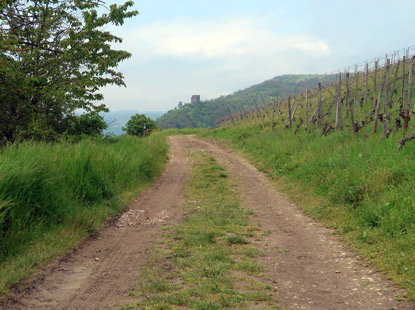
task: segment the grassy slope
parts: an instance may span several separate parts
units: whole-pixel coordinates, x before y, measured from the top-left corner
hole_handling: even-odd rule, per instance
[[[204,137],[227,141],[230,146],[242,150],[256,166],[277,181],[282,190],[289,193],[296,202],[303,207],[306,213],[333,227],[358,251],[384,271],[392,278],[408,290],[408,296],[415,300],[415,156],[415,143],[407,144],[401,152],[397,152],[397,142],[402,134],[393,134],[387,139],[361,131],[357,137],[348,131],[329,134],[327,137],[315,132],[310,134],[300,131],[295,136],[291,130],[264,131],[258,125],[254,127],[222,128],[210,130],[203,134]]]
[[[94,141],[84,140],[76,144],[58,144],[26,143],[7,147],[1,151],[0,156],[0,294],[7,292],[8,288],[34,273],[38,267],[43,265],[53,258],[65,253],[67,249],[74,246],[87,236],[95,232],[109,216],[114,215],[124,206],[126,201],[136,195],[162,171],[166,162],[167,146],[164,136],[155,134],[145,140],[132,137],[123,137],[107,141]]]

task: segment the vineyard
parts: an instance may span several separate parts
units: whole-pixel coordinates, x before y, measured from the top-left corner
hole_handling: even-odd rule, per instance
[[[398,143],[399,150],[409,141],[415,139],[415,133],[408,137],[408,131],[414,129],[410,122],[414,107],[410,105],[414,95],[412,89],[415,60],[415,47],[410,47],[371,61],[354,66],[354,71],[350,72],[352,67],[322,76],[315,87],[301,90],[297,94],[278,98],[274,97],[266,98],[262,96],[249,103],[242,103],[232,111],[228,108],[228,115],[217,122],[221,126],[242,126],[259,125],[263,127],[280,128],[287,130],[292,129],[296,134],[300,129],[308,132],[319,131],[324,135],[328,135],[332,131],[351,129],[356,135],[361,131],[376,133],[381,132],[386,139],[393,132],[397,133],[401,132],[402,138]],[[245,108],[247,104],[251,108]]]

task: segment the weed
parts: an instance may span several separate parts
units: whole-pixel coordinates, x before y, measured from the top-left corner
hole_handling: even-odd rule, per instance
[[[264,254],[262,250],[258,248],[252,247],[247,247],[243,249],[242,253],[247,257],[253,258],[259,256],[263,256]]]
[[[250,242],[246,239],[240,236],[230,236],[226,238],[226,242],[229,244],[249,244]]]
[[[243,271],[249,274],[256,274],[262,271],[264,271],[264,267],[257,262],[253,260],[245,260],[243,261],[238,263],[237,266],[238,269]]]

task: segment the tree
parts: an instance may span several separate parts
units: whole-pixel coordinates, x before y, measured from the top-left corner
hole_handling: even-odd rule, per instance
[[[122,42],[122,39],[105,30],[105,26],[112,24],[116,26],[122,25],[125,19],[137,15],[138,11],[127,11],[134,4],[131,0],[122,5],[111,4],[104,14],[98,15],[97,9],[105,9],[103,0],[11,0],[0,2],[0,91],[0,113],[6,120],[1,119],[0,140],[5,139],[11,141],[24,134],[30,137],[31,132],[47,132],[53,135],[65,135],[71,128],[76,111],[81,109],[87,114],[95,114],[101,111],[108,111],[104,104],[95,104],[104,97],[99,92],[100,88],[109,84],[125,86],[123,75],[115,70],[120,62],[130,57],[130,53],[112,48],[111,43]]]
[[[151,118],[147,117],[143,114],[137,114],[132,116],[131,116],[130,120],[127,122],[126,127],[121,128],[129,135],[142,136],[149,134],[157,127],[155,123]]]
[[[68,130],[69,134],[74,136],[81,135],[95,136],[99,136],[103,134],[103,130],[107,129],[108,126],[104,119],[105,118],[97,113],[89,113],[91,114],[86,114],[75,117],[72,120],[70,129]]]

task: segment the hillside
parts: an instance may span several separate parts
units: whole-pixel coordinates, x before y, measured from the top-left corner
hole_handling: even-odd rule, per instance
[[[326,76],[320,75],[282,75],[258,84],[236,92],[230,95],[224,96],[214,99],[191,104],[186,104],[181,108],[176,108],[167,112],[166,114],[156,120],[158,125],[163,128],[182,128],[195,127],[204,128],[216,125],[216,121],[220,119],[228,114],[227,107],[233,112],[246,108],[256,100],[262,96],[265,100],[271,97],[280,97],[291,94],[296,93],[301,90],[315,85]],[[262,104],[261,100],[258,104]]]

